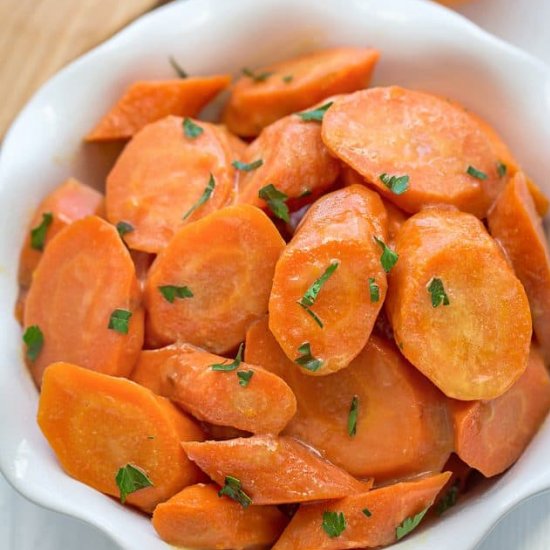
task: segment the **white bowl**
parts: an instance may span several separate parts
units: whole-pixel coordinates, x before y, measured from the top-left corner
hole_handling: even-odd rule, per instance
[[[455,98],[488,119],[501,132],[531,176],[550,194],[550,72],[542,63],[480,30],[463,18],[439,6],[419,0],[189,0],[168,5],[144,17],[96,49],[71,64],[40,89],[19,116],[5,139],[0,164],[0,297],[4,312],[0,320],[0,450],[0,467],[7,480],[26,497],[43,506],[88,521],[112,537],[122,548],[155,550],[168,548],[156,535],[148,519],[63,474],[36,424],[37,393],[22,362],[20,328],[11,314],[17,293],[16,275],[19,250],[30,215],[43,196],[70,174],[96,186],[102,184],[109,161],[98,154],[101,148],[81,145],[81,138],[115,100],[126,85],[136,79],[160,78],[174,75],[167,61],[171,54],[192,74],[239,72],[243,66],[254,67],[304,51],[332,45],[373,45],[383,52],[374,82],[378,84],[397,84],[428,90]],[[482,488],[447,513],[441,521],[432,523],[397,546],[402,550],[466,550],[474,547],[502,515],[523,499],[550,488],[550,425],[547,421],[518,463],[506,475]]]

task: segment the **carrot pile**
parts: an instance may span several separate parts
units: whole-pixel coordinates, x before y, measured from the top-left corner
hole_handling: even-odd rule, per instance
[[[189,76],[171,59],[179,79],[134,82],[84,139],[91,141],[127,140],[106,181],[104,193],[69,178],[41,202],[29,226],[21,253],[16,315],[22,324],[25,360],[40,392],[38,424],[68,475],[149,515],[159,536],[169,544],[190,548],[306,550],[381,547],[404,538],[434,511],[440,515],[464,497],[472,470],[491,478],[516,463],[550,410],[550,251],[541,221],[550,204],[489,123],[449,99],[396,86],[367,88],[380,53],[370,48],[341,47],[324,50],[253,70],[249,69],[231,86],[220,124],[200,120],[200,110],[231,83],[229,75]]]

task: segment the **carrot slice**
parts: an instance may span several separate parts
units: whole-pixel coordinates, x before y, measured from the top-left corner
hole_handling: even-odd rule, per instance
[[[459,457],[469,465],[489,477],[500,474],[517,461],[537,431],[550,409],[550,378],[540,354],[534,346],[531,351],[527,369],[510,390],[494,400],[470,402],[451,401],[455,428],[455,447]]]
[[[146,384],[153,380],[151,389],[175,402],[196,418],[213,424],[229,426],[254,433],[279,433],[296,413],[296,400],[291,390],[284,381],[272,373],[246,363],[241,363],[236,367],[236,362],[209,353],[188,344],[175,344],[158,350],[142,352],[133,376],[134,380]],[[235,369],[222,371],[222,367]]]
[[[108,219],[114,224],[125,221],[134,228],[123,237],[130,248],[155,253],[162,249],[181,226],[220,208],[230,201],[234,184],[234,170],[231,165],[232,155],[226,135],[215,125],[200,121],[188,121],[188,127],[192,124],[200,127],[201,133],[195,137],[192,130],[186,135],[181,118],[171,116],[148,125],[135,135],[125,148],[107,178],[106,201]]]
[[[287,517],[274,506],[251,506],[245,509],[239,504],[227,498],[219,498],[218,489],[215,485],[198,484],[187,487],[167,501],[158,505],[152,517],[153,525],[161,538],[169,544],[180,547],[201,548],[214,548],[218,550],[242,550],[253,547],[269,546],[276,541],[288,522]]]
[[[530,302],[534,330],[546,360],[550,362],[550,251],[541,220],[535,208],[534,202],[529,192],[524,174],[519,171],[507,185],[490,212],[488,217],[489,227],[492,235],[503,247],[517,275],[524,287]]]
[[[283,61],[255,71],[254,76],[244,76],[234,84],[231,95],[223,115],[223,120],[230,130],[238,135],[251,137],[259,134],[262,129],[282,117],[304,109],[332,95],[350,92],[366,87],[369,83],[375,66],[379,58],[379,51],[369,48],[340,47],[323,50]]]
[[[464,400],[491,399],[499,396],[512,386],[526,368],[532,331],[530,310],[525,291],[504,258],[497,244],[487,233],[482,223],[471,215],[446,208],[431,208],[412,217],[401,227],[395,247],[400,258],[391,274],[386,307],[396,338],[404,355],[448,396]]]
[[[396,541],[397,528],[408,518],[413,518],[432,505],[437,494],[448,480],[450,473],[444,473],[414,481],[400,483],[371,491],[354,495],[332,502],[302,505],[285,530],[277,543],[273,546],[273,550],[337,550],[355,548],[376,548],[390,544]],[[346,526],[340,534],[331,537],[323,527],[324,519],[326,513],[333,514],[343,514]]]
[[[265,435],[222,441],[207,441],[203,443],[187,442],[182,444],[188,456],[218,484],[223,485],[227,476],[235,477],[240,483],[245,494],[252,500],[251,504],[276,504],[338,498],[367,490],[370,485],[362,483],[324,459],[303,444],[290,437]]]
[[[358,172],[386,198],[407,212],[417,212],[426,205],[449,204],[483,218],[505,182],[498,175],[498,160],[488,138],[472,118],[459,107],[433,95],[396,87],[368,89],[338,98],[325,114],[322,125],[322,137],[329,150]],[[392,176],[399,177],[409,176],[408,189],[391,190],[389,180]]]
[[[181,440],[203,440],[203,434],[196,424],[165,399],[130,381],[90,371],[71,364],[57,362],[46,369],[38,410],[38,423],[64,470],[72,477],[108,495],[119,496],[120,492],[115,480],[118,470],[129,464],[142,470],[152,482],[152,486],[129,494],[126,502],[150,513],[158,503],[167,499],[187,485],[195,483],[201,479],[201,473],[187,458],[180,445]]]
[[[133,264],[128,251],[122,242],[115,228],[98,217],[91,216],[72,223],[60,232],[47,248],[35,273],[33,282],[26,300],[24,319],[27,327],[36,326],[42,331],[44,343],[40,353],[29,365],[36,384],[40,385],[44,369],[54,361],[66,361],[107,374],[118,376],[128,376],[141,350],[143,339],[143,310],[140,304],[140,294]],[[126,331],[110,328],[112,316],[117,309],[130,313]]]
[[[169,115],[196,117],[203,107],[213,99],[221,91],[229,86],[232,78],[228,75],[217,75],[205,77],[192,77],[183,79],[159,81],[138,81],[130,84],[112,108],[106,113],[95,127],[86,135],[86,141],[104,141],[124,139],[130,138],[148,124],[155,122]]]
[[[535,206],[537,212],[540,217],[544,217],[548,213],[550,206],[550,200],[535,183],[531,179],[527,178],[526,183],[532,198],[534,202]]]
[[[152,348],[182,340],[219,354],[225,354],[243,341],[249,324],[266,314],[275,264],[284,247],[284,242],[275,227],[266,215],[257,208],[247,205],[240,205],[225,208],[179,230],[170,243],[158,256],[150,270],[144,296],[148,313],[147,326],[147,340]],[[160,289],[167,285],[186,286],[192,294],[190,298],[168,301]]]
[[[400,355],[391,343],[372,335],[364,349],[347,368],[333,375],[314,379],[298,371],[281,349],[269,331],[267,320],[261,320],[252,326],[247,333],[245,357],[247,361],[264,367],[285,380],[295,394],[298,402],[298,410],[283,433],[306,442],[321,452],[324,457],[359,478],[372,477],[381,482],[428,472],[440,472],[454,445],[445,397]]]
[[[271,330],[288,357],[303,366],[302,371],[312,375],[326,375],[346,367],[365,345],[385,297],[387,284],[386,275],[380,262],[381,250],[374,237],[386,240],[386,215],[382,202],[377,194],[357,184],[323,196],[309,209],[292,240],[286,248],[277,264],[269,305]],[[312,304],[307,301],[312,285],[324,278],[324,282]]]

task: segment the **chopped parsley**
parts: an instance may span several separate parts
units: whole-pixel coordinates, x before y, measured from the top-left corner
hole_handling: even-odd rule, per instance
[[[368,508],[366,508],[362,510],[362,513],[367,517],[371,517],[372,515],[372,514]]]
[[[371,304],[379,301],[380,297],[379,286],[375,283],[375,278],[371,277],[370,276],[368,280],[369,284],[369,288]]]
[[[388,274],[398,261],[398,254],[392,250],[385,244],[383,240],[375,236],[374,237],[375,242],[381,247],[383,252],[380,258],[381,264],[385,272]]]
[[[488,178],[487,174],[479,170],[478,170],[472,166],[469,166],[466,172],[471,176],[479,180],[485,180]]]
[[[289,83],[293,80],[294,76],[291,74],[289,74],[282,77],[283,82],[288,83]]]
[[[203,133],[204,129],[200,126],[193,122],[192,118],[185,117],[182,124],[183,126],[184,135],[190,139],[195,139]]]
[[[391,176],[386,173],[382,173],[379,177],[383,184],[393,193],[397,195],[401,195],[407,191],[409,187],[409,175],[397,176]]]
[[[248,68],[243,68],[242,73],[246,76],[250,78],[255,82],[263,82],[269,78],[273,73],[273,72],[264,71],[262,72],[257,73]]]
[[[442,305],[447,307],[450,303],[449,299],[445,291],[443,283],[440,278],[432,278],[427,286],[427,291],[431,294],[431,298],[432,306],[435,308]]]
[[[134,231],[134,227],[129,223],[124,221],[121,221],[116,224],[116,228],[120,236],[121,237],[122,237],[126,234],[131,232]]]
[[[330,538],[334,538],[340,536],[346,528],[346,521],[343,513],[325,511],[323,514],[323,519],[322,526],[323,530],[327,533]]]
[[[355,394],[352,399],[348,416],[347,427],[347,432],[350,437],[355,437],[357,430],[357,424],[359,404],[359,397]]]
[[[26,347],[26,355],[27,359],[31,361],[35,361],[40,353],[43,347],[44,341],[44,337],[42,331],[38,325],[34,325],[27,327],[23,335],[23,341]]]
[[[298,116],[304,121],[310,121],[321,122],[327,110],[332,106],[333,102],[329,102],[315,109],[298,113]]]
[[[439,502],[436,508],[437,515],[442,515],[446,511],[457,503],[459,491],[458,486],[454,483],[449,489],[443,497]]]
[[[323,323],[314,312],[310,309],[314,304],[322,288],[328,279],[330,278],[337,268],[339,264],[336,260],[329,265],[321,276],[317,279],[314,282],[307,290],[302,297],[297,303],[312,317],[321,328],[323,328]]]
[[[305,342],[305,343],[298,347],[299,358],[294,359],[296,363],[304,368],[313,372],[317,371],[323,364],[323,361],[314,357],[311,352],[311,347],[309,342]]]
[[[40,224],[31,230],[30,234],[31,238],[31,247],[36,250],[41,251],[44,249],[47,231],[53,221],[53,214],[50,212],[46,212],[42,214],[42,220]]]
[[[498,162],[497,167],[497,171],[500,178],[501,176],[501,178],[505,176],[507,172],[507,165],[502,162]]]
[[[132,312],[127,310],[121,309],[115,309],[112,313],[108,324],[108,328],[113,330],[122,334],[127,334],[129,329],[129,321],[132,315]]]
[[[265,201],[273,214],[277,217],[288,223],[289,221],[289,210],[286,201],[288,197],[286,194],[278,190],[272,183],[263,187],[259,191],[258,196]]]
[[[182,299],[193,297],[192,291],[186,286],[165,285],[157,287],[158,289],[167,301],[173,304],[176,298]]]
[[[425,509],[414,516],[406,518],[400,525],[396,527],[396,535],[398,541],[414,530],[420,523],[426,514],[429,508],[425,508]]]
[[[239,385],[243,387],[247,387],[251,379],[254,374],[254,371],[249,370],[247,371],[241,371],[237,372],[237,376],[239,380]]]
[[[225,483],[218,493],[219,498],[224,495],[234,500],[240,504],[245,509],[252,503],[252,499],[242,490],[240,480],[234,477],[230,476],[225,476]]]
[[[226,361],[223,363],[219,363],[210,365],[210,367],[213,371],[217,371],[228,372],[236,370],[240,365],[242,361],[243,344],[241,343],[238,350],[237,354],[234,360],[229,363]]]
[[[187,211],[183,217],[183,220],[187,219],[192,213],[209,200],[215,188],[216,183],[214,177],[210,172],[209,180],[202,194],[195,204]]]
[[[153,486],[152,482],[142,470],[130,464],[128,464],[119,469],[116,475],[115,480],[120,492],[120,501],[124,504],[128,495],[140,489]]]
[[[178,76],[183,79],[187,78],[189,76],[187,72],[180,66],[173,56],[169,56],[169,62],[172,67]]]
[[[259,159],[250,163],[245,163],[238,160],[233,161],[232,163],[233,167],[240,171],[244,171],[249,172],[255,170],[263,165],[263,159]]]

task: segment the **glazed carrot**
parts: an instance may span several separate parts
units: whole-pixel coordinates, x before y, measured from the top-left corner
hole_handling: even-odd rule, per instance
[[[225,208],[179,230],[170,243],[158,256],[150,270],[144,294],[148,314],[147,323],[147,340],[151,347],[157,347],[180,340],[199,346],[214,353],[224,354],[236,347],[243,341],[249,325],[266,313],[276,261],[283,250],[284,242],[268,217],[257,208],[247,205],[240,205]],[[168,300],[161,290],[167,286],[186,288],[188,297],[183,296]]]
[[[180,445],[180,441],[203,440],[203,434],[196,424],[165,399],[130,381],[90,371],[68,363],[54,363],[46,369],[38,410],[38,423],[64,470],[72,477],[108,495],[119,496],[120,492],[115,479],[119,470],[129,464],[144,472],[153,486],[128,494],[126,502],[150,513],[157,504],[169,498],[187,485],[195,483],[201,479],[201,473],[187,458]]]
[[[229,147],[226,135],[215,125],[171,116],[148,125],[135,135],[123,151],[107,178],[106,196],[107,218],[114,224],[124,221],[133,228],[123,237],[130,248],[152,253],[156,253],[162,249],[181,226],[220,208],[231,200],[234,183],[234,170],[231,164],[233,154]]]
[[[504,183],[498,172],[498,160],[488,138],[471,117],[456,105],[432,95],[396,87],[387,87],[361,91],[337,99],[324,115],[322,126],[322,137],[329,150],[359,173],[381,194],[400,208],[411,213],[417,212],[426,205],[449,204],[483,218]]]
[[[367,492],[349,496],[340,500],[330,502],[302,505],[285,530],[277,543],[273,546],[273,550],[336,550],[356,548],[371,548],[389,545],[405,532],[408,518],[413,518],[431,506],[437,494],[448,480],[450,473],[444,473],[415,481],[399,483]],[[330,529],[330,516],[342,514],[345,522],[342,530],[334,531]]]
[[[118,376],[128,376],[141,350],[143,339],[143,312],[140,302],[140,294],[132,261],[115,228],[98,217],[91,216],[74,222],[61,231],[47,248],[37,269],[26,301],[24,318],[26,327],[38,326],[43,336],[43,346],[36,358],[30,360],[29,365],[36,384],[40,385],[44,369],[54,361],[66,361],[107,374]]]
[[[481,222],[471,215],[446,208],[432,208],[415,215],[405,222],[397,237],[396,250],[400,258],[391,274],[386,307],[397,341],[404,355],[448,396],[463,400],[491,399],[499,396],[512,386],[526,368],[532,331],[530,310],[525,291],[502,254],[498,245],[489,236]]]
[[[238,135],[251,137],[259,134],[262,129],[277,120],[292,113],[303,110],[331,95],[354,91],[368,86],[380,53],[375,49],[343,47],[323,50],[284,61],[250,72],[237,81],[232,89],[232,93],[223,115],[224,122],[232,132]]]
[[[380,482],[431,472],[439,472],[450,454],[453,444],[452,427],[448,417],[446,400],[442,394],[401,356],[391,343],[372,335],[362,352],[343,371],[324,377],[312,378],[298,371],[281,349],[268,329],[267,320],[261,320],[252,326],[247,333],[245,357],[247,361],[260,365],[283,378],[295,394],[298,402],[298,410],[283,433],[312,445],[328,460],[358,478],[373,477]]]
[[[321,457],[303,444],[290,437],[265,435],[219,442],[209,441],[203,443],[187,442],[182,444],[189,458],[193,461],[215,481],[223,486],[228,476],[236,478],[245,494],[251,499],[251,504],[277,504],[339,498],[351,494],[368,490],[370,484],[365,485]]]
[[[379,195],[357,184],[325,195],[310,208],[277,264],[269,303],[270,329],[288,357],[296,362],[307,375],[326,375],[346,367],[365,345],[385,297],[387,284],[385,272],[381,264],[381,249],[374,238],[386,241],[386,214]]]
[[[253,433],[279,433],[296,413],[296,399],[287,384],[277,376],[259,367],[240,362],[240,357],[235,361],[211,354],[188,344],[179,343],[161,349],[142,352],[132,378],[136,381],[145,385],[151,384],[150,388],[176,403],[199,420],[218,425],[230,426]]]
[[[526,371],[508,391],[494,400],[470,402],[455,401],[451,402],[455,427],[455,444],[456,452],[462,460],[488,477],[500,474],[512,465],[521,455],[530,441],[534,436],[550,409],[550,377],[545,367],[542,357],[537,349],[533,346]]]
[[[169,115],[196,117],[203,107],[208,103],[220,92],[229,86],[231,79],[230,75],[216,75],[207,77],[192,77],[183,79],[159,81],[137,81],[128,86],[122,95],[111,109],[106,113],[95,127],[86,135],[86,142],[126,139],[130,138],[148,124],[155,122]]]
[[[101,193],[71,177],[53,190],[41,203],[36,210],[29,226],[27,235],[22,248],[19,263],[19,272],[18,277],[20,286],[27,289],[31,284],[33,274],[42,256],[43,251],[56,234],[66,226],[75,221],[90,215],[98,214],[103,207],[103,197]]]
[[[274,506],[251,506],[245,509],[240,504],[225,497],[221,499],[218,495],[218,488],[214,485],[199,484],[187,487],[167,501],[158,505],[153,515],[153,525],[161,538],[169,544],[189,548],[214,548],[218,550],[242,550],[253,547],[263,546],[271,546],[279,536],[288,522],[287,517]]]
[[[524,174],[519,171],[507,185],[489,213],[488,220],[491,234],[503,247],[517,275],[524,287],[530,303],[534,330],[546,360],[550,362],[550,252],[542,224],[527,186]]]

